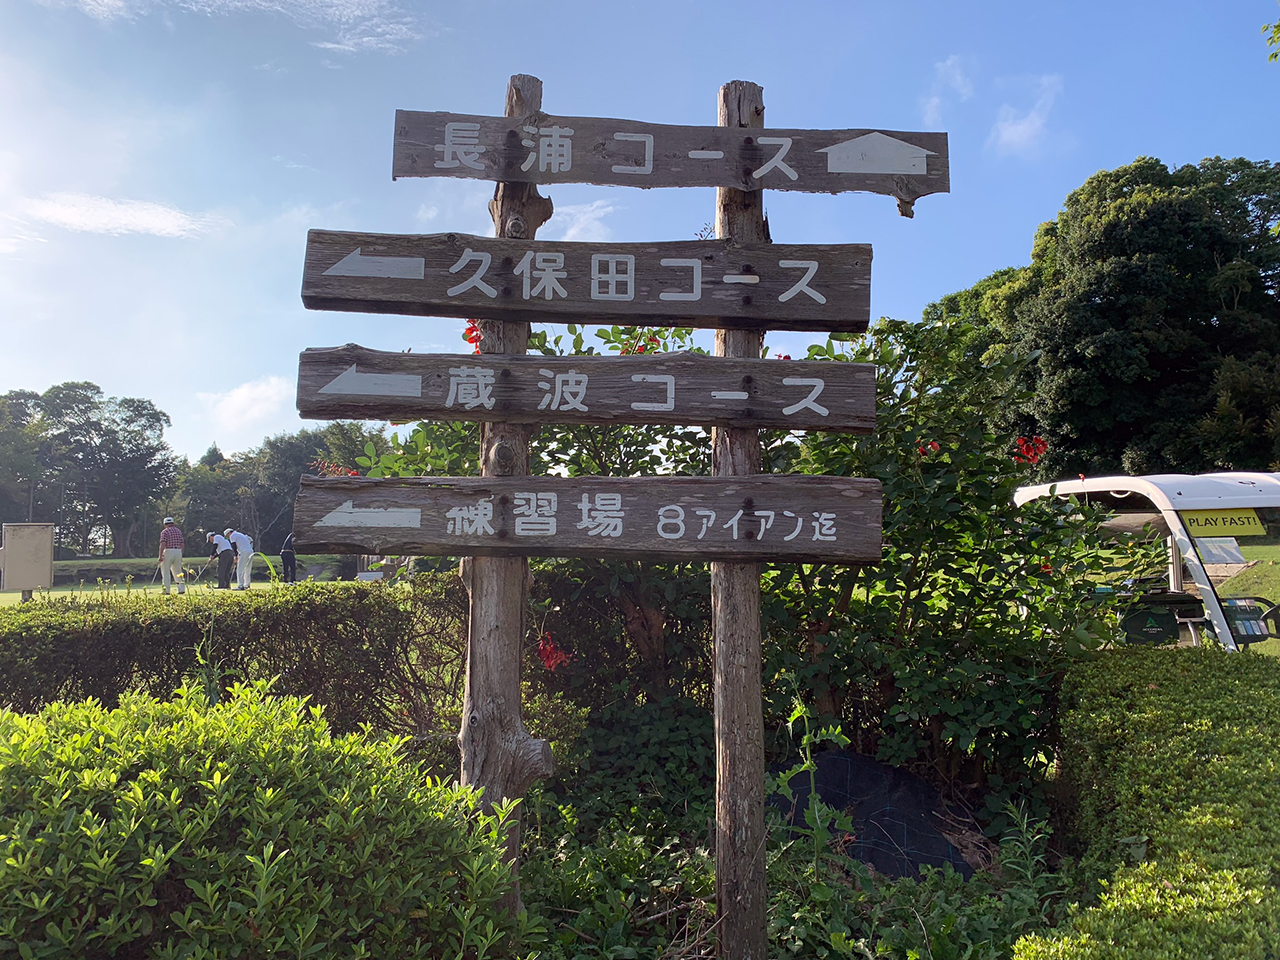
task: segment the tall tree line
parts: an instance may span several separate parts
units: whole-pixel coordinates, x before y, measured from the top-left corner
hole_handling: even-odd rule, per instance
[[[1035,355],[1021,375],[1023,400],[1003,411],[1001,426],[1048,441],[1039,469],[1044,479],[1105,474],[1193,473],[1220,470],[1280,470],[1280,163],[1217,158],[1175,168],[1143,156],[1127,166],[1097,173],[1069,195],[1058,217],[1038,228],[1029,266],[1004,269],[927,308],[926,318],[972,322],[992,353]]]

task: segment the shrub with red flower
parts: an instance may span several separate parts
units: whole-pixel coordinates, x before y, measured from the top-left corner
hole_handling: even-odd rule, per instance
[[[658,352],[661,342],[656,334],[640,331],[633,342],[622,347],[619,353],[624,355],[631,354],[641,354]]]
[[[537,654],[547,670],[554,673],[557,668],[570,662],[571,657],[556,645],[550,632],[546,632],[541,638],[538,645]]]
[[[940,451],[940,444],[936,441],[929,441],[929,442],[918,447],[918,452],[921,457],[927,457],[931,452],[936,453]]]
[[[1029,439],[1025,437],[1020,436],[1014,441],[1018,451],[1013,459],[1017,462],[1033,465],[1037,464],[1047,449],[1047,442],[1041,437],[1037,435]]]

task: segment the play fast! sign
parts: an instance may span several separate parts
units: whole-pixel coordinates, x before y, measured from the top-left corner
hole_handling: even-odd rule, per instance
[[[1266,529],[1254,509],[1250,508],[1182,511],[1180,515],[1189,533],[1193,538],[1204,537],[1221,537],[1262,536],[1266,534]]]

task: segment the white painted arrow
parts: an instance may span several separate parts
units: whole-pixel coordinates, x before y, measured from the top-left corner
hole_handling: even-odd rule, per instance
[[[313,526],[397,528],[421,528],[421,510],[417,508],[355,508],[352,500],[349,500],[315,523]]]
[[[921,147],[886,135],[877,131],[815,151],[827,154],[828,173],[895,174],[927,174],[927,157],[937,155]]]
[[[357,367],[354,363],[330,382],[319,388],[318,394],[331,394],[404,397],[420,398],[422,378],[418,375],[396,374],[361,373],[357,371]]]
[[[424,276],[425,262],[424,258],[404,257],[363,256],[359,247],[325,271],[324,275],[355,277],[373,277],[415,279],[421,280]]]

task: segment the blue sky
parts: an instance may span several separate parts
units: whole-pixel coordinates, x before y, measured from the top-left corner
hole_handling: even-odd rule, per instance
[[[292,408],[298,351],[352,342],[381,349],[466,353],[461,321],[305,311],[298,299],[306,230],[312,227],[394,233],[490,232],[487,184],[461,180],[391,180],[392,121],[396,108],[500,115],[508,75],[528,72],[545,80],[544,108],[551,113],[685,124],[714,124],[717,88],[731,78],[763,84],[768,126],[945,130],[950,136],[952,194],[921,198],[913,220],[899,218],[891,198],[770,193],[766,208],[777,242],[873,243],[872,314],[916,319],[926,304],[1005,266],[1027,263],[1034,231],[1089,174],[1149,155],[1177,165],[1216,155],[1277,160],[1280,65],[1268,63],[1261,26],[1280,17],[1275,0],[1132,2],[1125,0],[818,2],[413,2],[409,0],[3,0],[0,4],[0,391],[91,379],[113,395],[148,396],[175,421],[167,437],[178,452],[194,458],[216,441],[226,453],[254,446],[267,434],[304,427]],[[714,190],[641,190],[572,185],[549,188],[557,214],[539,235],[547,239],[640,241],[688,239],[713,216]],[[808,335],[773,334],[774,349],[801,354]]]

